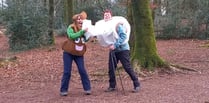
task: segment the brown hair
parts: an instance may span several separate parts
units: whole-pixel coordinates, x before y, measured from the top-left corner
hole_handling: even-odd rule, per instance
[[[87,18],[87,15],[85,11],[80,12],[82,13],[76,14],[72,17],[73,22],[76,21],[79,16],[82,18],[80,19],[84,19],[83,20]]]
[[[77,27],[76,21],[78,18],[79,17],[83,20],[87,18],[87,15],[85,11],[80,12],[82,13],[76,14],[72,17],[73,22],[70,26],[72,27],[75,32],[76,32],[82,28]]]
[[[108,9],[107,9],[103,12],[106,13],[110,13],[112,16],[112,11]]]

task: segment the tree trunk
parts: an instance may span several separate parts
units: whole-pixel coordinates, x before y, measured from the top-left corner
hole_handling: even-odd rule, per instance
[[[44,0],[43,4],[45,8],[46,6],[47,8],[47,0]]]
[[[133,18],[131,4],[131,0],[127,0],[127,2],[128,6],[127,4],[128,8],[127,11],[128,9],[127,14],[128,22],[130,23],[131,27],[131,28],[134,28]],[[134,43],[135,38],[134,40],[133,30],[132,32],[133,29],[131,31],[131,33],[129,42],[130,46],[132,52],[134,48],[134,44],[135,42]]]
[[[131,0],[132,14],[133,18],[134,28],[132,28],[134,34],[135,40],[134,47],[132,53],[133,57],[132,58],[134,65],[139,64],[143,67],[146,68],[153,70],[154,68],[152,67],[158,67],[165,66],[166,64],[159,56],[157,53],[156,42],[154,32],[153,22],[151,12],[149,5],[149,0]]]
[[[55,42],[53,33],[54,23],[54,0],[49,0],[49,27],[48,25],[49,28],[48,33],[49,37],[48,44],[54,44]]]
[[[64,7],[65,13],[64,18],[66,25],[68,25],[72,23],[72,19],[71,19],[73,15],[73,0],[65,0],[65,3],[64,1],[65,4],[64,5],[65,9]]]

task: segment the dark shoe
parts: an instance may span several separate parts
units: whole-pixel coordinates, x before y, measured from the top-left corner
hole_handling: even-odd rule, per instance
[[[67,96],[68,94],[68,92],[60,92],[60,95],[63,96]]]
[[[138,93],[140,89],[140,87],[136,87],[131,91],[134,93]]]
[[[117,90],[114,88],[109,87],[109,89],[108,87],[106,91],[105,89],[105,92],[111,92]]]
[[[86,90],[88,91],[85,91],[85,95],[91,95],[91,91],[90,90]]]

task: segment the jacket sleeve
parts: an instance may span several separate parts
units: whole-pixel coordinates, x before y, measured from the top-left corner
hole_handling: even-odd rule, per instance
[[[115,48],[118,48],[121,44],[122,46],[122,43],[126,40],[127,36],[125,32],[125,27],[124,29],[123,24],[119,24],[116,28],[117,32],[119,36],[118,40],[117,38],[115,45],[114,43]]]
[[[85,32],[84,30],[81,30],[77,32],[73,32],[75,31],[72,29],[73,28],[69,26],[67,29],[67,34],[69,38],[74,40],[80,37],[81,36],[83,36]]]

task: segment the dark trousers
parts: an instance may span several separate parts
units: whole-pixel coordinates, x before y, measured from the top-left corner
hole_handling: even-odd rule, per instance
[[[69,83],[71,76],[72,64],[73,60],[74,60],[77,66],[81,79],[83,87],[84,90],[86,91],[91,89],[90,81],[84,65],[84,57],[82,56],[78,56],[72,55],[66,52],[63,52],[63,56],[64,68],[63,74],[61,82],[61,86],[60,91],[63,92],[67,92],[69,87]]]
[[[109,54],[109,73],[108,71],[109,75],[109,87],[114,88],[115,88],[116,84],[115,70],[116,70],[118,62],[120,61],[123,67],[130,77],[133,82],[134,88],[139,87],[140,85],[140,83],[131,65],[130,60],[130,51],[128,50],[123,50],[125,51],[115,52],[111,51]]]

